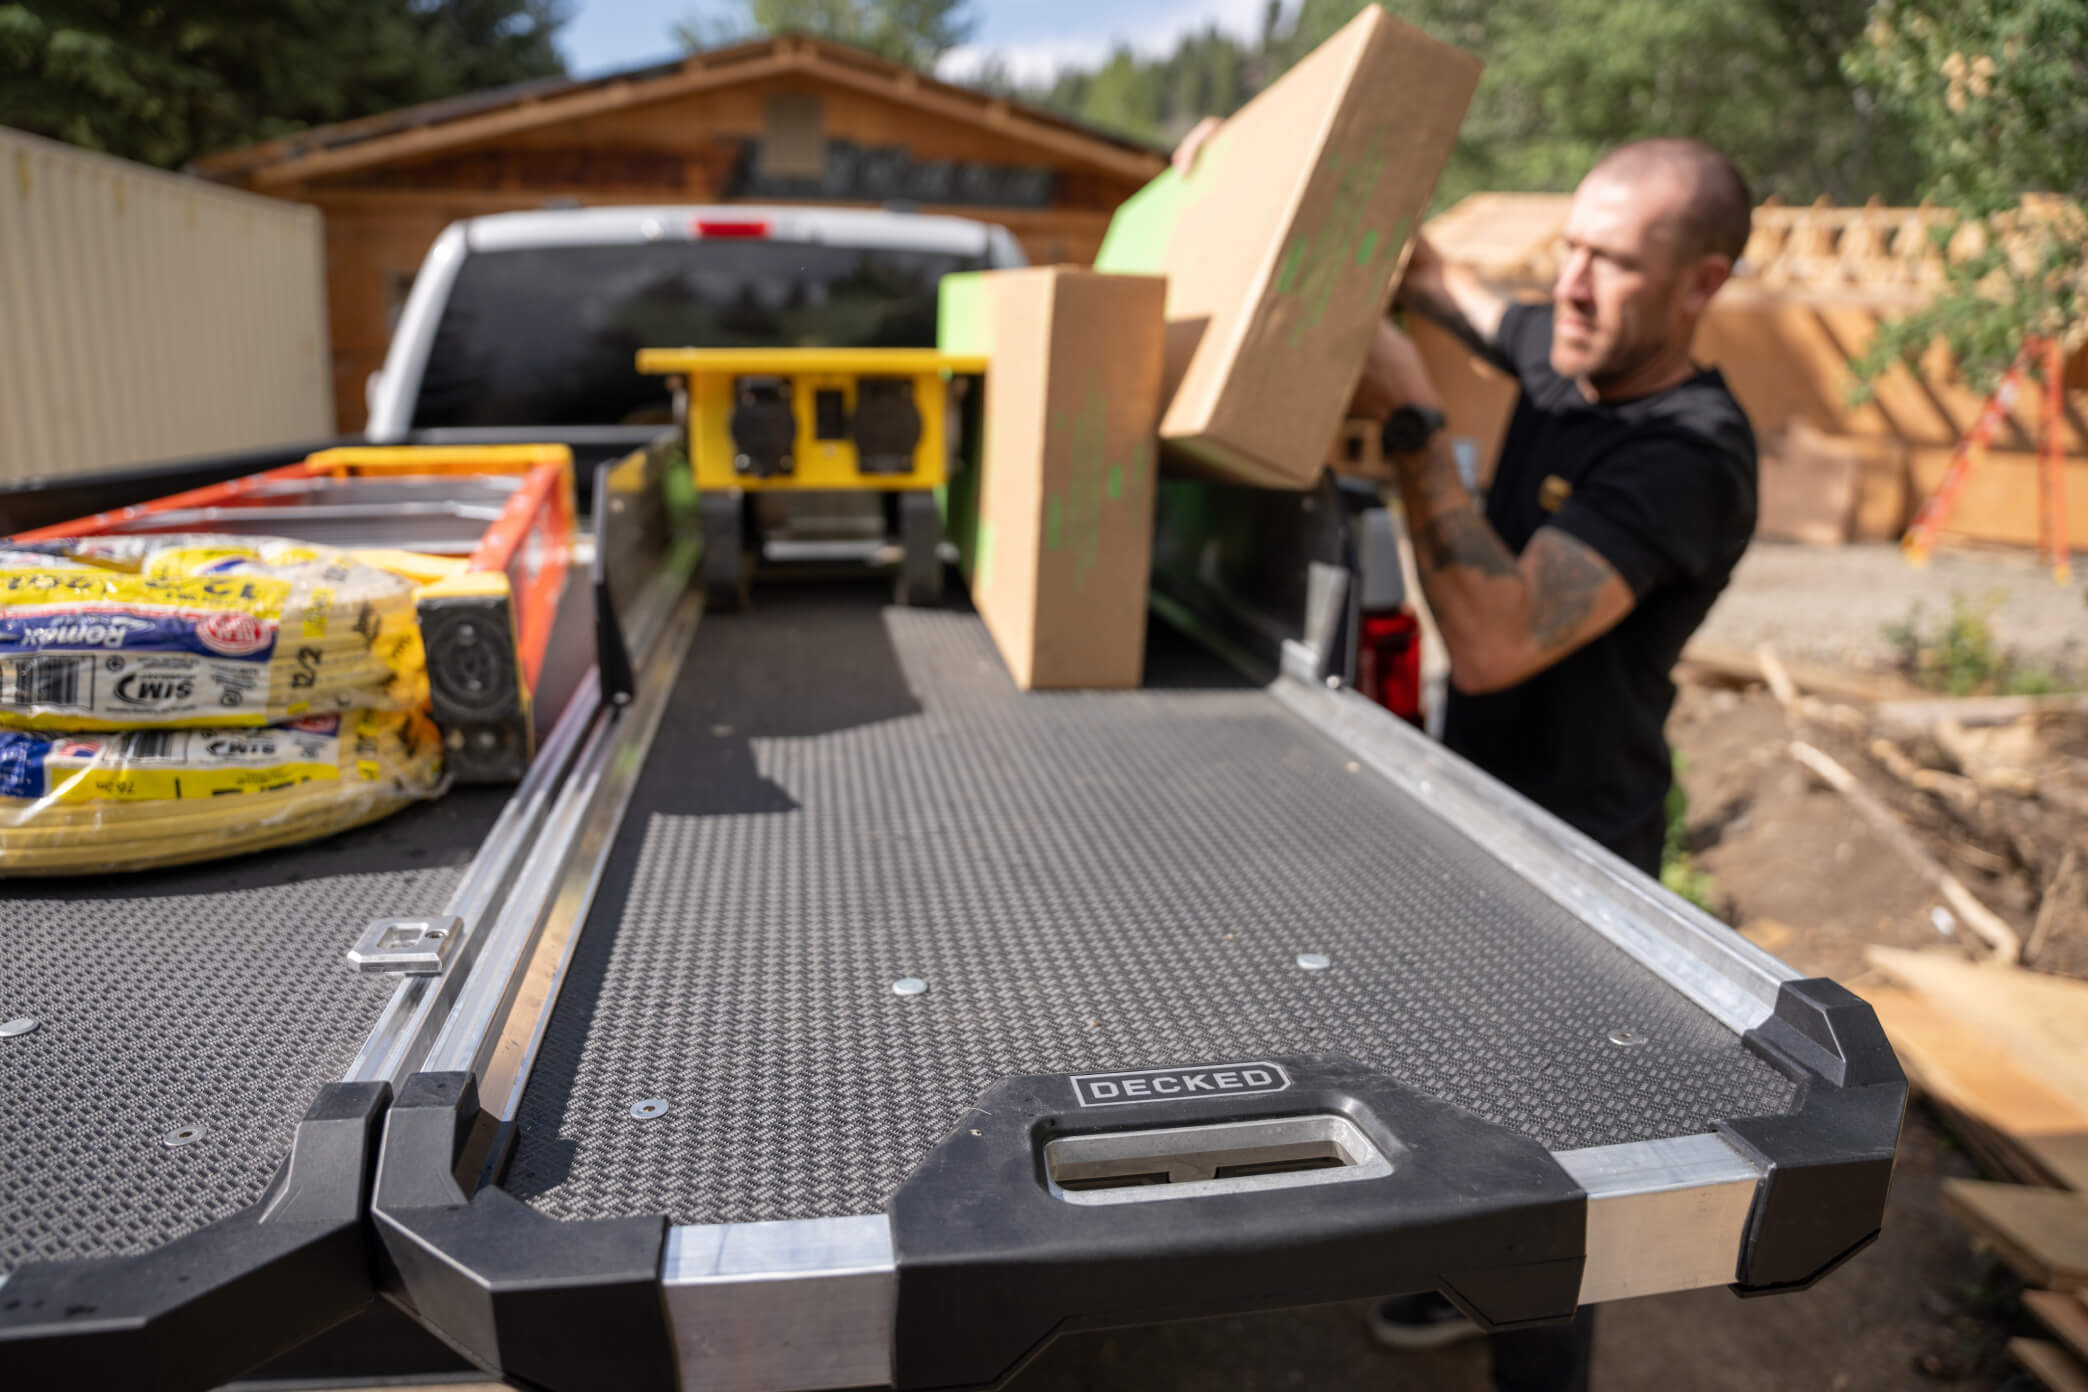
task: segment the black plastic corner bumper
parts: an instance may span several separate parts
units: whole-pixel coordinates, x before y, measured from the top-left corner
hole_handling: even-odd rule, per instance
[[[1873,1010],[1855,994],[1827,979],[1785,982],[1774,1015],[1745,1038],[1753,1049],[1807,1086],[1801,1107],[1790,1115],[1736,1119],[1720,1124],[1720,1134],[1764,1168],[1732,1289],[1745,1297],[1806,1289],[1876,1239],[1879,1234],[1908,1093],[1905,1077]]]
[[[291,1153],[262,1198],[247,1209],[143,1255],[92,1261],[30,1264],[0,1286],[0,1362],[13,1389],[124,1386],[163,1388],[208,1387],[248,1371],[354,1315],[373,1299],[368,1231],[364,1218],[382,1116],[390,1095],[387,1084],[326,1085],[296,1129]]]
[[[475,1083],[468,1074],[444,1073],[410,1077],[389,1114],[370,1211],[385,1258],[385,1294],[481,1368],[547,1388],[672,1389],[676,1384],[674,1353],[659,1280],[667,1224],[664,1216],[564,1223],[542,1217],[495,1185],[467,1195],[455,1172],[479,1113]]]

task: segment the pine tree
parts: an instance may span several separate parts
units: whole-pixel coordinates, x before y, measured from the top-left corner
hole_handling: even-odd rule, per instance
[[[274,0],[261,6],[241,0],[30,0],[0,4],[0,123],[149,164],[175,168],[206,153],[423,101],[564,72],[552,39],[564,16],[555,0]]]

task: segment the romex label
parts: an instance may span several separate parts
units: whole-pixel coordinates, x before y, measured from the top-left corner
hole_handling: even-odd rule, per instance
[[[1266,1061],[1178,1067],[1075,1076],[1071,1080],[1078,1106],[1091,1107],[1203,1097],[1281,1092],[1293,1084],[1283,1067]]]

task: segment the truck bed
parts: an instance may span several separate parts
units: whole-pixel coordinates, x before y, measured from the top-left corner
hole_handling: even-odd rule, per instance
[[[559,1219],[662,1212],[683,1225],[874,1214],[975,1100],[1002,1078],[1299,1055],[1346,1057],[1560,1151],[1708,1132],[1718,1118],[1787,1113],[1799,1090],[1700,1007],[1243,676],[1157,621],[1143,691],[1018,693],[975,613],[881,607],[873,594],[775,588],[750,613],[706,616],[680,674],[532,1073],[506,1187]],[[924,995],[895,995],[900,977],[926,980]],[[668,1104],[650,1120],[630,1112],[646,1098]],[[1325,954],[1325,970],[1300,969],[1299,953]],[[1620,1047],[1616,1030],[1651,1042]]]
[[[33,1032],[0,1042],[0,1222],[0,1274],[29,1262],[94,1259],[149,1251],[256,1202],[283,1159],[297,1122],[322,1086],[344,1075],[392,995],[399,978],[355,974],[343,955],[368,922],[442,911],[510,796],[507,787],[458,788],[368,826],[315,842],[202,864],[118,875],[0,880],[0,1019],[34,1018]],[[538,688],[535,715],[539,741],[589,670],[594,650],[589,588],[576,582],[566,589]],[[186,1130],[195,1136],[175,1146],[164,1141]]]
[[[322,842],[210,864],[116,877],[10,881],[0,902],[0,937],[8,946],[0,1015],[34,1018],[39,1026],[0,1050],[0,1174],[0,1272],[30,1261],[118,1256],[147,1250],[255,1202],[282,1159],[297,1120],[321,1084],[342,1076],[396,983],[350,973],[342,956],[367,921],[440,911],[503,802],[503,789],[462,791]],[[194,1140],[170,1148],[162,1140],[185,1127],[199,1131]]]
[[[124,1380],[203,1388],[267,1365],[268,1377],[451,1374],[462,1357],[521,1386],[779,1391],[886,1383],[924,1389],[998,1384],[1055,1333],[1440,1288],[1491,1329],[1550,1322],[1589,1302],[1724,1283],[1753,1294],[1804,1287],[1876,1237],[1906,1087],[1870,1011],[1843,989],[1795,974],[1285,650],[1280,673],[1159,597],[1141,690],[1021,693],[969,607],[892,607],[874,586],[764,584],[750,613],[703,613],[686,534],[646,522],[590,597],[571,584],[538,696],[540,721],[574,697],[521,790],[460,794],[304,849],[119,881],[9,884],[0,919],[10,958],[0,1015],[42,1022],[0,1046],[0,1338],[34,1386]],[[465,925],[439,976],[357,979],[340,956],[366,919],[446,910]]]

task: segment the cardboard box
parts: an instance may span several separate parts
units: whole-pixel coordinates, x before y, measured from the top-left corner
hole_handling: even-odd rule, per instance
[[[945,350],[989,356],[978,466],[955,475],[946,494],[950,530],[967,566],[973,600],[1020,688],[1136,687],[1142,676],[1155,485],[1154,434],[1160,403],[1166,285],[1157,277],[1108,275],[1070,266],[951,275],[942,281],[940,341]]]
[[[1372,327],[1388,302],[1408,246],[1451,151],[1482,66],[1478,60],[1370,6],[1225,123],[1185,180],[1169,169],[1119,208],[1096,260],[1097,270],[1167,275],[1167,407],[1159,427],[1171,471],[1260,486],[1304,489],[1317,479],[1366,357]]]

